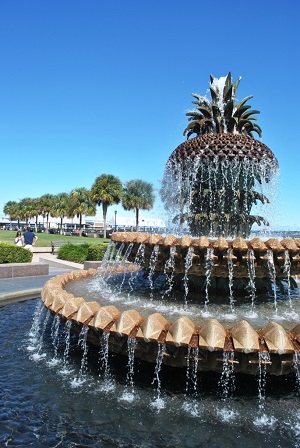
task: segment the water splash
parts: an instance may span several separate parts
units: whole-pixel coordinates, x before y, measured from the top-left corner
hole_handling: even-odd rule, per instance
[[[293,356],[293,365],[295,370],[296,378],[297,392],[299,395],[300,391],[300,354],[299,352],[295,352]]]
[[[189,393],[191,391],[195,394],[197,394],[198,390],[198,372],[199,352],[199,348],[197,347],[188,347],[188,351],[186,359],[187,359],[186,378],[186,393]]]
[[[277,302],[276,282],[276,270],[274,260],[273,252],[272,250],[268,250],[267,253],[267,263],[269,271],[270,276],[272,281],[273,288],[274,302],[274,306],[276,317],[278,313]]]
[[[131,393],[134,394],[134,360],[135,362],[134,354],[136,346],[137,343],[135,338],[128,337],[127,341],[128,355],[128,360],[127,369],[128,367],[127,376],[127,386],[131,389]]]
[[[229,296],[230,306],[232,313],[234,310],[234,305],[233,288],[233,251],[232,249],[228,249],[227,251],[228,257],[227,256],[228,269],[229,289]]]
[[[42,308],[38,305],[36,308],[34,315],[32,326],[29,333],[29,339],[30,345],[27,347],[28,351],[35,352],[34,358],[38,359],[41,355],[43,345],[44,335],[51,316],[51,313],[49,309],[45,309],[41,301]]]
[[[164,402],[161,397],[161,383],[159,375],[161,368],[166,347],[164,343],[158,343],[158,350],[157,354],[155,370],[154,375],[155,375],[153,380],[152,383],[153,384],[157,383],[157,387],[156,389],[157,395],[155,400],[151,405],[159,410],[163,408],[164,406]]]
[[[52,322],[51,331],[52,344],[54,349],[54,355],[51,361],[50,362],[51,365],[55,365],[59,362],[58,357],[59,336],[60,320],[60,316],[56,314]]]
[[[205,307],[207,307],[209,303],[209,288],[210,284],[211,274],[214,264],[214,259],[213,257],[214,253],[214,249],[212,248],[207,248],[206,258],[205,271],[206,282],[205,285]]]
[[[288,292],[287,290],[288,295],[288,299],[289,301],[290,307],[292,307],[291,296],[290,291],[291,293],[291,284],[290,280],[291,274],[290,276],[291,268],[291,264],[289,252],[288,250],[285,250],[284,257],[284,272],[286,273]]]
[[[184,284],[184,303],[186,307],[187,305],[187,299],[189,291],[188,282],[188,271],[191,267],[193,262],[193,257],[194,249],[193,247],[189,247],[185,258],[184,271],[184,276],[183,280]]]
[[[234,352],[223,351],[223,365],[221,377],[219,381],[219,386],[221,387],[222,391],[222,398],[227,399],[231,394],[232,396],[235,390],[235,382],[234,359]]]
[[[151,254],[149,264],[150,269],[148,277],[150,289],[150,299],[154,298],[153,297],[153,276],[155,272],[156,262],[157,264],[159,250],[159,246],[157,245],[155,245]]]
[[[264,409],[266,392],[267,369],[267,365],[271,363],[270,353],[266,352],[258,352],[258,357],[259,361],[258,368],[258,391],[259,405],[259,409],[262,410]]]
[[[66,324],[65,325],[65,348],[63,358],[63,366],[65,370],[67,366],[69,361],[70,340],[71,334],[72,320],[67,320]]]
[[[247,289],[248,289],[250,293],[251,303],[253,310],[255,307],[256,290],[255,281],[255,257],[254,252],[251,248],[247,253],[247,259],[248,279],[249,277],[248,285]]]
[[[105,383],[109,383],[110,378],[109,357],[109,341],[110,333],[108,332],[103,332],[100,342],[99,359],[101,369],[103,372],[104,381]]]
[[[78,344],[82,349],[82,355],[80,368],[79,372],[78,377],[73,379],[71,383],[71,386],[75,388],[81,386],[85,381],[84,375],[85,375],[87,367],[88,359],[87,357],[88,353],[87,336],[89,328],[88,326],[83,326],[81,331],[78,337]]]
[[[111,240],[109,243],[102,260],[101,264],[101,268],[105,268],[108,264],[111,257],[114,254],[115,250],[115,245],[113,241]]]
[[[163,299],[166,295],[167,297],[171,292],[173,288],[174,271],[175,267],[175,255],[176,247],[171,245],[170,250],[170,254],[168,259],[165,264],[164,269],[164,273],[166,277],[166,283],[168,286],[166,290],[165,290],[163,294]],[[170,274],[167,272],[170,271]]]
[[[145,244],[140,244],[139,249],[138,247],[137,253],[135,257],[134,264],[136,265],[140,268],[143,266],[145,257]],[[134,271],[136,272],[131,272],[130,278],[129,279],[128,284],[130,288],[128,295],[134,290],[134,282],[138,275],[138,270]]]

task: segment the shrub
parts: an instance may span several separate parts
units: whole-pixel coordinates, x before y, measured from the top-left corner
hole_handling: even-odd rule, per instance
[[[88,250],[90,246],[88,244],[84,243],[84,244],[77,245],[71,244],[66,244],[60,247],[57,253],[57,258],[77,263],[79,263],[83,264],[84,262],[87,258]]]
[[[32,260],[33,254],[29,250],[25,249],[22,247],[7,243],[0,243],[0,264],[7,263],[20,263],[31,262]]]
[[[69,244],[65,244],[59,248],[57,254],[57,258],[73,262],[82,264],[86,261],[101,261],[103,258],[108,246],[108,242],[104,242],[96,245],[91,245],[84,243],[79,245]]]
[[[89,261],[101,261],[103,258],[108,246],[108,243],[102,243],[95,245],[91,245],[88,250],[87,259]]]

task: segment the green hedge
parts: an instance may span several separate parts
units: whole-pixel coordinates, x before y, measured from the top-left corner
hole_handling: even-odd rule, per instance
[[[101,244],[90,246],[88,250],[87,260],[90,261],[101,261],[103,258],[108,246],[108,243],[101,243]]]
[[[74,245],[72,244],[66,244],[62,246],[58,250],[57,254],[57,258],[64,260],[70,261],[75,263],[79,263],[83,264],[86,259],[89,247],[89,245],[87,244]]]
[[[102,243],[95,245],[91,245],[84,243],[85,244],[76,245],[70,244],[66,244],[60,247],[57,253],[57,258],[73,262],[82,264],[86,261],[101,261],[107,249],[108,243]]]
[[[31,262],[32,260],[33,254],[29,250],[25,249],[22,247],[7,243],[0,243],[0,264],[9,263],[20,263]]]

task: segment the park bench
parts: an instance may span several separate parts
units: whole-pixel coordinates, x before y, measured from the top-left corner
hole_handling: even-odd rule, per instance
[[[51,254],[54,255],[55,249],[56,249],[64,245],[69,244],[77,245],[80,244],[84,244],[81,242],[73,242],[57,241],[51,241]]]

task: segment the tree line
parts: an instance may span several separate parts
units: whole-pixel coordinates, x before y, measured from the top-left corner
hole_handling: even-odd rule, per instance
[[[104,233],[104,238],[106,238],[107,216],[108,207],[121,202],[124,209],[135,211],[136,223],[136,230],[139,231],[139,210],[152,210],[155,199],[152,184],[142,180],[137,179],[126,182],[124,186],[118,177],[108,174],[102,174],[96,178],[90,190],[84,187],[75,189],[68,193],[63,192],[56,195],[46,194],[38,198],[25,198],[19,201],[10,201],[5,204],[3,209],[4,213],[10,217],[10,220],[23,220],[27,223],[29,219],[35,218],[36,227],[38,223],[38,216],[42,216],[46,221],[46,232],[49,228],[49,220],[50,216],[60,219],[62,229],[64,218],[79,218],[79,227],[82,228],[82,219],[83,215],[96,216],[96,206],[102,206],[103,213]]]

